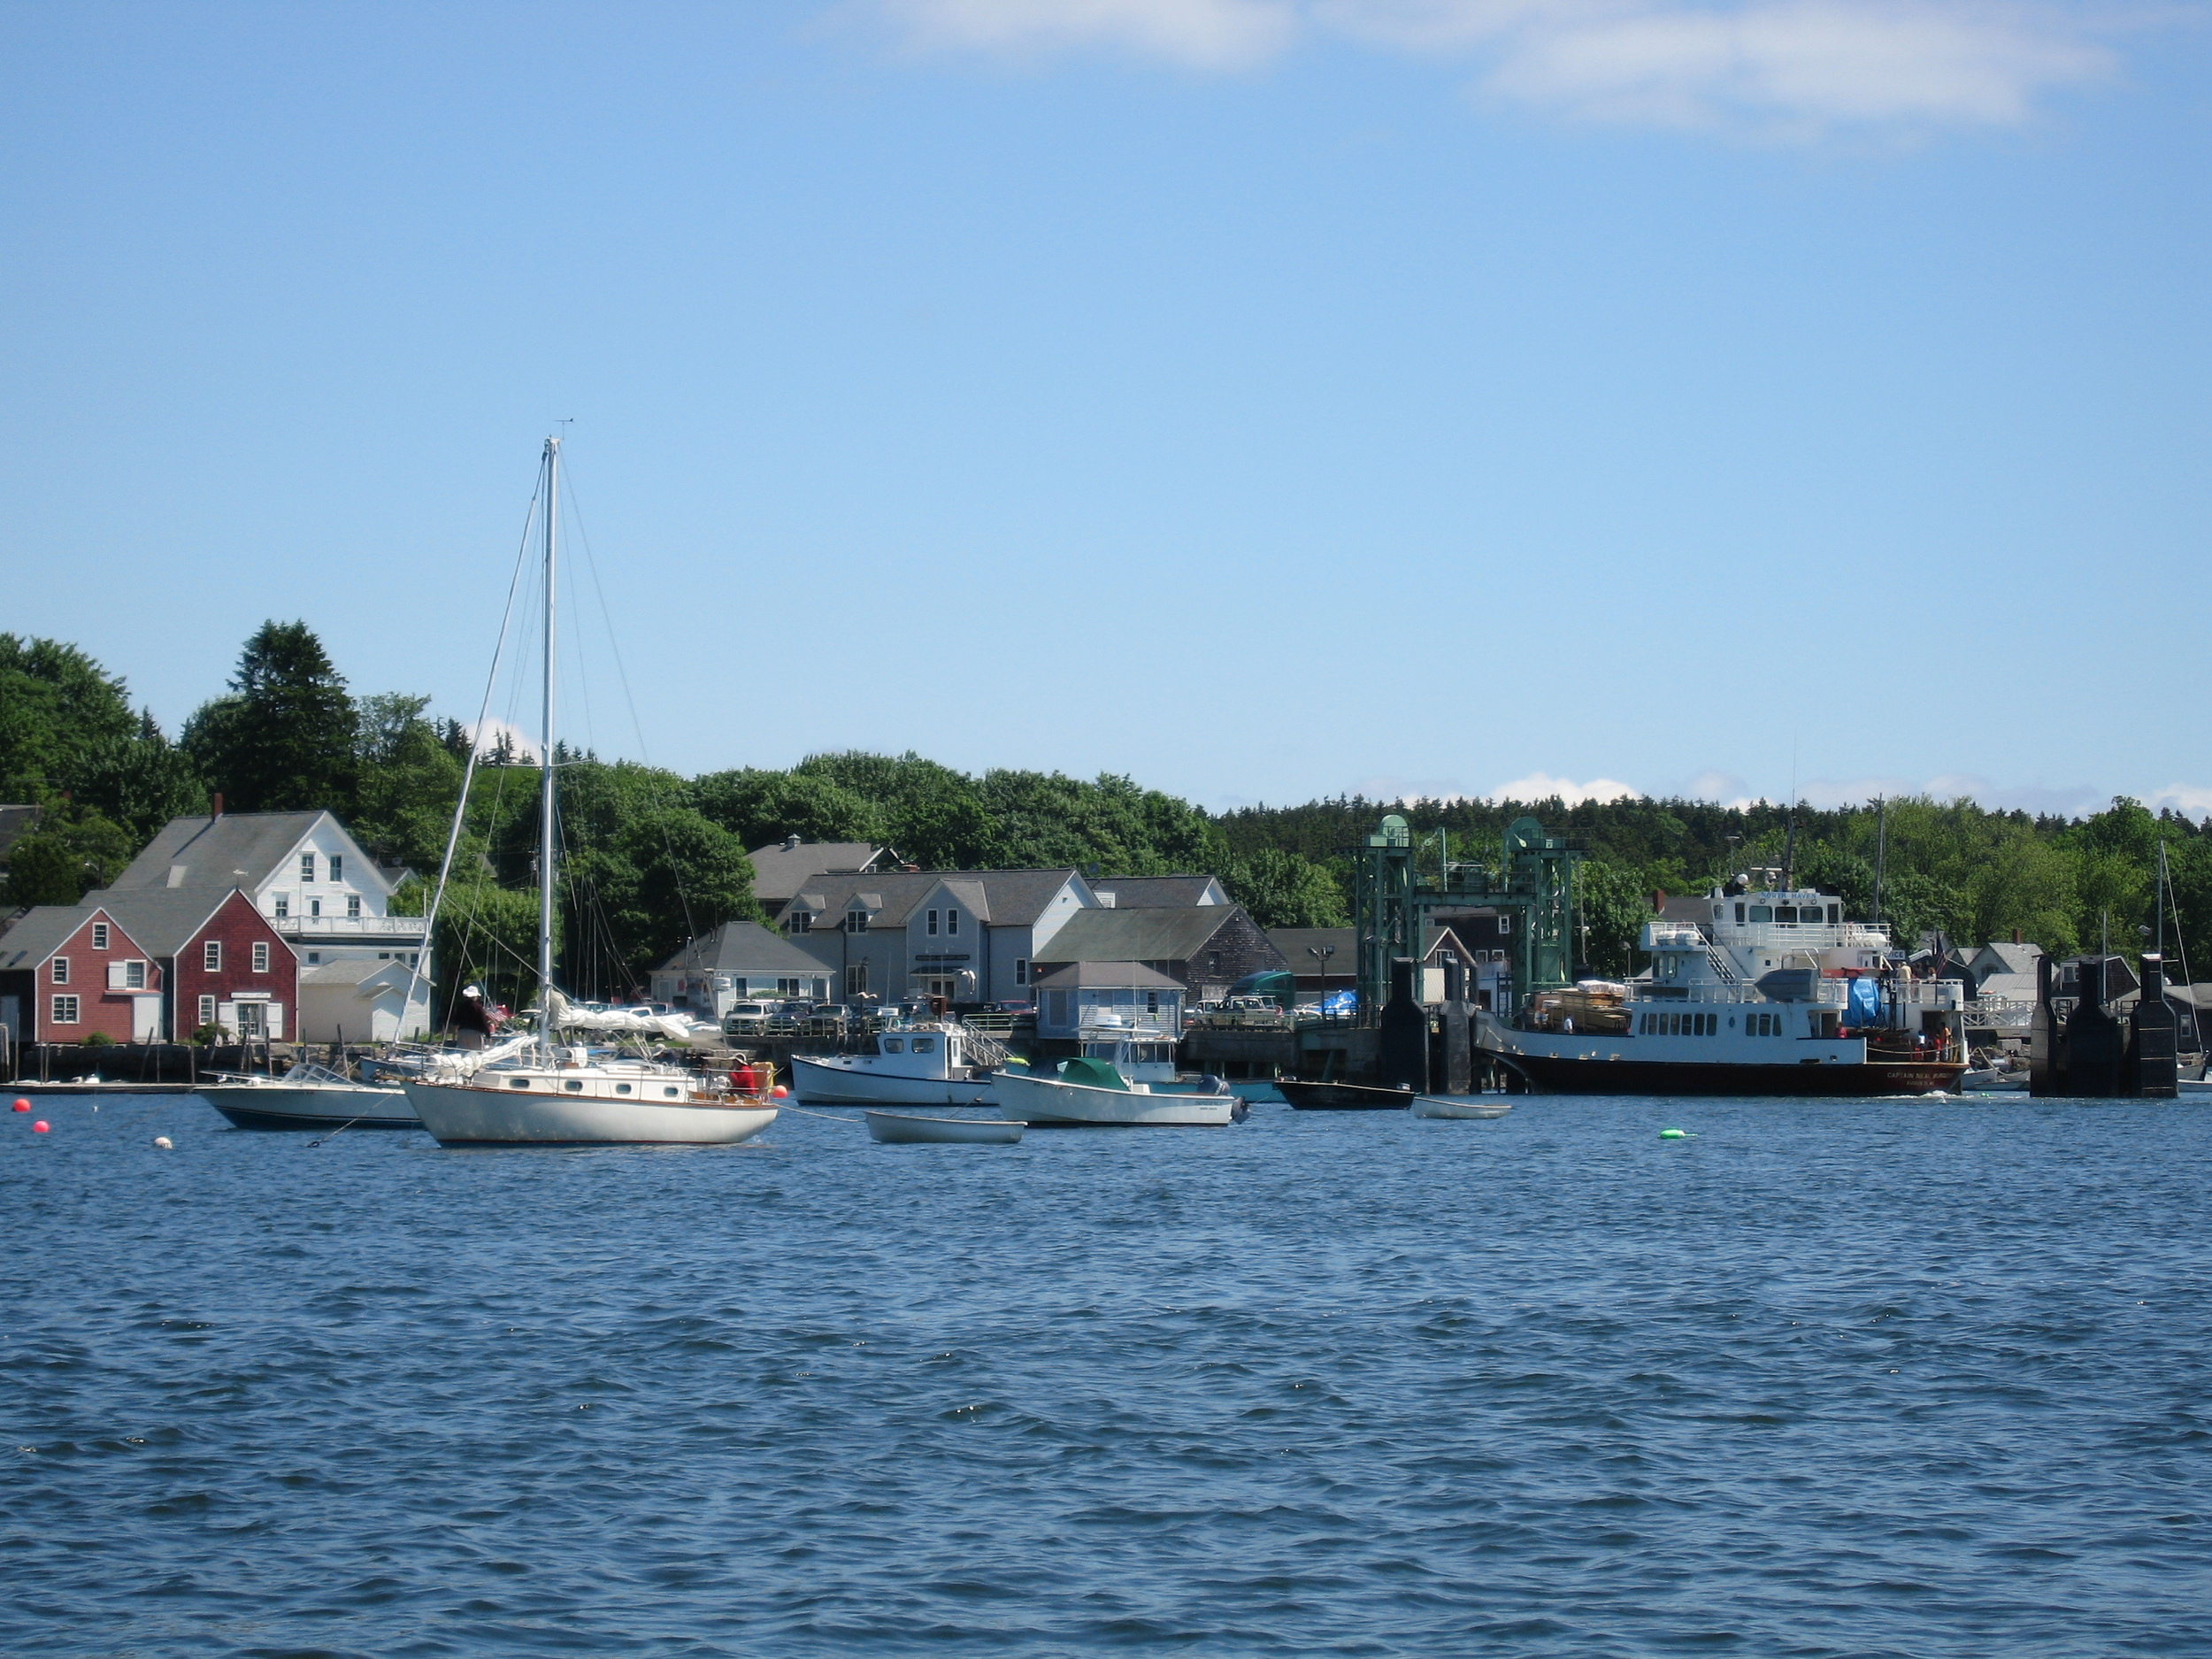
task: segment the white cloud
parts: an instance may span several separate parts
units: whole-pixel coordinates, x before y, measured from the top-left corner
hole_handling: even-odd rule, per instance
[[[2193,818],[2202,818],[2212,814],[2212,787],[2172,783],[2147,797],[2144,803],[2153,811],[2169,809]]]
[[[1103,47],[1132,50],[1190,68],[1240,69],[1274,57],[1289,44],[1298,27],[1297,13],[1286,0],[881,0],[882,8],[918,47],[1025,55]]]
[[[503,736],[509,740],[515,756],[535,764],[541,760],[542,751],[535,735],[496,717],[489,717],[479,726],[464,725],[463,730],[469,734],[480,757],[488,755],[496,746]]]
[[[2078,9],[1996,0],[874,0],[916,45],[1018,55],[1111,47],[1195,68],[1244,68],[1269,60],[1304,37],[1332,36],[1421,57],[1464,58],[1476,67],[1475,88],[1482,96],[1586,120],[1683,127],[1729,127],[1793,138],[1840,130],[1911,132],[1944,125],[2014,126],[2031,119],[2041,96],[2114,79],[2117,60]]]
[[[1582,783],[1538,772],[1501,785],[1489,793],[1489,799],[1502,801],[1533,802],[1557,797],[1570,806],[1593,801],[1602,802],[1638,797],[1641,792],[1631,785],[1601,777]]]

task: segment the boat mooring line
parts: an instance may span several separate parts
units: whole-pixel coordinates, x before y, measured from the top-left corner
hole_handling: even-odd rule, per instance
[[[310,1148],[319,1148],[362,1119],[357,1118],[348,1121],[328,1133],[311,1141],[307,1144]]]

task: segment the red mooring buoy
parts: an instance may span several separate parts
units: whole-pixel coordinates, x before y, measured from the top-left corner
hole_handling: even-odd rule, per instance
[[[27,1113],[31,1109],[30,1102],[26,1098],[18,1098],[13,1102],[12,1110],[20,1113]]]
[[[44,1120],[40,1120],[32,1125],[33,1133],[42,1134],[50,1132],[50,1125]]]

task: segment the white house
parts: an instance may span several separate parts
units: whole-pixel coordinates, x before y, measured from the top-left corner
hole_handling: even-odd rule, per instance
[[[935,995],[962,1004],[1029,1001],[1032,964],[1072,916],[1100,906],[1084,878],[1073,868],[1056,871],[875,872],[814,879],[783,908],[776,921],[790,942],[836,973],[844,999],[864,995],[887,1001]]]
[[[216,892],[239,887],[298,956],[303,988],[315,968],[343,963],[396,963],[420,974],[412,1001],[393,1017],[394,1035],[414,1035],[429,1028],[432,970],[423,917],[393,915],[389,909],[398,877],[377,864],[329,812],[232,813],[172,820],[111,885],[111,892],[178,890]],[[304,1041],[332,1041],[335,1035],[306,1028],[298,1033]]]
[[[650,981],[655,1000],[682,1006],[719,1020],[734,1002],[760,997],[802,998],[818,1002],[832,1000],[836,976],[806,951],[756,923],[733,920],[681,949],[653,972]]]
[[[387,959],[352,957],[300,967],[298,983],[299,1040],[309,1042],[393,1041],[419,1031],[427,1019],[417,997],[419,1017],[411,1025],[408,1022],[410,981],[415,971],[396,956]]]

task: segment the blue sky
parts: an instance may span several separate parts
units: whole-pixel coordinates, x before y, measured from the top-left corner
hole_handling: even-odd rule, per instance
[[[1215,806],[1360,790],[1488,793],[1532,780],[1720,797],[1925,788],[2074,810],[2120,792],[2212,811],[2205,724],[2212,64],[2202,9],[1865,0],[797,0],[732,7],[6,6],[5,17],[0,626],[82,642],[172,726],[222,685],[245,634],[267,615],[311,622],[359,691],[413,690],[472,715],[542,435],[559,419],[609,615],[582,589],[572,695],[592,741],[687,770],[788,764],[818,748],[913,749],[955,764],[1121,772]],[[638,708],[634,729],[606,654],[612,635]]]

